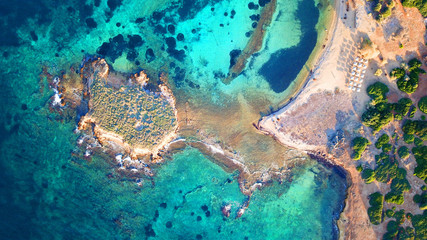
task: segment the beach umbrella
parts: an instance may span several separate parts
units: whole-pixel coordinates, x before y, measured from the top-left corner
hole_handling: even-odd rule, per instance
[[[354,87],[352,87],[352,91],[355,91],[357,89]]]
[[[364,63],[368,64],[366,63],[368,63],[368,59],[364,59]]]
[[[350,80],[354,80],[355,78],[356,77],[352,76],[351,75]]]
[[[358,61],[361,59],[358,57],[357,56],[355,60]]]
[[[352,70],[351,75],[355,75],[356,74],[354,70],[353,72]]]
[[[347,86],[349,87],[347,88],[351,90],[353,88],[351,86]]]
[[[362,70],[362,73],[366,73],[366,70]]]
[[[366,76],[363,74],[362,73],[360,77],[363,78]]]
[[[363,83],[364,80],[362,79],[360,79],[360,83]]]
[[[360,88],[359,89],[358,87],[357,92],[360,92]]]
[[[349,85],[353,85],[354,83],[355,82],[351,81],[350,80]]]

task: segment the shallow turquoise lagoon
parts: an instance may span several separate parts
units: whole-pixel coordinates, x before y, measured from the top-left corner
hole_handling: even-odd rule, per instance
[[[342,206],[345,192],[345,178],[334,169],[324,167],[314,161],[293,170],[292,182],[274,183],[254,193],[243,217],[236,218],[237,210],[249,199],[240,192],[236,178],[238,173],[227,173],[196,150],[188,148],[174,155],[162,166],[156,169],[157,175],[151,179],[144,179],[140,188],[134,180],[118,175],[110,161],[94,156],[91,162],[73,157],[79,133],[75,132],[76,116],[63,117],[49,110],[50,99],[54,94],[40,74],[45,66],[53,76],[78,70],[78,65],[86,56],[104,56],[116,71],[131,72],[144,69],[154,78],[158,77],[159,69],[169,73],[172,88],[179,101],[195,102],[199,106],[226,108],[240,94],[250,102],[266,99],[272,104],[281,101],[286,95],[286,89],[303,66],[314,46],[317,36],[318,2],[310,0],[278,0],[272,23],[267,29],[261,51],[249,58],[245,70],[228,85],[222,82],[232,63],[231,51],[243,49],[251,35],[265,1],[227,0],[176,1],[86,0],[62,1],[38,0],[30,1],[13,0],[0,2],[0,72],[2,77],[0,88],[0,239],[335,239],[337,234],[335,223]],[[224,217],[220,209],[228,203],[231,207],[230,217]],[[277,62],[295,58],[283,68]]]

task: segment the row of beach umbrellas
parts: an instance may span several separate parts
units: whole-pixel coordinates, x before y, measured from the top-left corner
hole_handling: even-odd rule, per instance
[[[361,88],[364,81],[368,60],[360,57],[356,57],[351,69],[350,77],[348,81],[348,88],[353,91],[360,92],[360,88]]]

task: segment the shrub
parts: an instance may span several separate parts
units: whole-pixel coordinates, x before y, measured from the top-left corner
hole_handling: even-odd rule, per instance
[[[383,100],[386,98],[386,94],[389,92],[389,88],[383,83],[379,82],[377,82],[371,85],[367,88],[367,92],[370,97],[376,101],[379,100]]]
[[[396,178],[392,180],[391,187],[391,191],[396,193],[397,194],[405,192],[410,190],[411,188],[411,187],[407,179],[405,178],[400,178],[402,179]]]
[[[415,92],[417,90],[418,86],[418,78],[414,78],[414,76],[413,76],[408,79],[410,80],[403,79],[405,78],[400,78],[397,82],[398,89],[402,91],[403,92],[410,94]]]
[[[399,224],[395,221],[389,221],[387,225],[387,231],[383,237],[383,239],[394,239],[397,235],[399,231]]]
[[[394,216],[394,211],[390,209],[386,210],[386,215],[389,219],[390,218]]]
[[[418,108],[419,106],[420,111],[426,114],[427,114],[427,96],[425,96],[421,98],[418,103]]]
[[[406,73],[404,69],[402,68],[395,68],[390,72],[390,76],[393,78],[398,79],[404,77]]]
[[[409,149],[405,146],[403,146],[398,149],[398,154],[401,159],[407,159],[405,158],[409,157]]]
[[[362,171],[362,179],[364,179],[365,183],[368,184],[374,181],[375,179],[375,171],[371,169],[367,168]]]
[[[390,157],[386,153],[382,152],[378,155],[375,155],[375,159],[377,164],[380,164],[383,160],[387,160],[388,161]]]
[[[363,170],[363,166],[362,165],[358,165],[356,168],[358,172],[362,172]]]
[[[353,139],[352,143],[353,147],[352,147],[354,152],[353,155],[353,159],[355,160],[359,160],[361,156],[361,154],[365,151],[366,147],[371,143],[368,140],[362,137],[357,137]]]
[[[392,145],[388,143],[386,145],[385,143],[382,147],[382,151],[385,153],[387,153],[391,151],[392,149]]]
[[[370,220],[372,224],[377,225],[381,223],[382,221],[383,202],[384,198],[382,194],[378,192],[375,192],[369,196],[369,202],[371,206],[371,207],[368,208],[368,215]]]
[[[402,209],[400,210],[395,212],[394,217],[395,218],[397,223],[402,224],[405,220],[405,213],[404,209]]]
[[[366,111],[362,114],[362,123],[367,126],[371,128],[375,132],[377,132],[382,129],[382,128],[393,120],[393,114],[392,114],[390,109],[384,108],[386,109],[380,110],[381,109],[375,107],[371,107]]]
[[[408,98],[403,98],[398,101],[398,102],[394,104],[395,118],[398,120],[402,120],[408,113],[412,104],[412,101]]]
[[[412,105],[410,110],[409,113],[408,117],[411,118],[413,118],[414,117],[416,112],[417,112],[417,108],[413,105]]]
[[[390,138],[389,137],[387,134],[384,134],[380,136],[375,144],[375,146],[377,149],[381,149],[383,145],[389,143]]]
[[[396,177],[397,169],[398,171],[398,166],[396,162],[393,162],[389,159],[385,159],[387,160],[384,160],[379,164],[375,170],[375,177],[377,181],[381,182],[386,183],[390,180]]]
[[[402,128],[403,132],[407,134],[414,134],[421,138],[423,140],[427,140],[427,121],[418,120],[414,121],[410,120],[406,120]]]
[[[427,208],[427,193],[423,192],[420,196],[419,194],[414,195],[413,200],[414,202],[418,204],[421,210],[426,210]]]
[[[385,200],[386,202],[395,204],[400,205],[404,203],[404,200],[403,193],[397,193],[393,191],[391,191],[385,195]]]
[[[419,138],[414,138],[414,142],[415,146],[418,146],[419,147],[423,145],[423,141]]]
[[[383,72],[382,69],[378,68],[375,72],[374,75],[377,76],[381,76]]]
[[[412,148],[412,151],[417,163],[417,165],[414,170],[414,175],[418,177],[426,182],[427,176],[427,146],[418,146],[420,147],[416,147]]]
[[[405,143],[410,144],[414,142],[414,135],[410,134],[406,134],[406,132],[403,136],[403,139]]]
[[[420,215],[414,215],[412,218],[412,224],[415,230],[416,239],[427,239],[427,211],[424,211],[424,213]]]

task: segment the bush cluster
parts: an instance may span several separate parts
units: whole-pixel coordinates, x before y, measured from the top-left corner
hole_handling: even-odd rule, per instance
[[[419,78],[419,74],[425,74],[424,70],[420,68],[422,64],[418,59],[414,58],[415,59],[410,60],[407,67],[397,68],[393,69],[390,73],[390,76],[395,78],[399,80],[397,80],[397,85],[399,89],[400,90],[409,94],[413,93],[417,90],[418,86]]]
[[[368,140],[362,137],[356,137],[355,139],[354,137],[352,144],[353,152],[353,156],[352,156],[354,160],[359,160],[361,156],[361,154],[365,151],[366,147],[371,143]]]
[[[427,1],[425,0],[402,0],[402,5],[406,7],[415,7],[419,10],[423,17],[427,17]]]
[[[387,18],[391,15],[392,12],[391,11],[395,5],[395,4],[393,1],[389,0],[369,0],[367,1],[372,2],[372,9],[374,18],[378,21],[381,21]]]
[[[368,215],[370,220],[372,224],[377,225],[381,223],[382,221],[383,201],[384,199],[383,195],[379,192],[375,192],[369,196],[369,200],[370,206],[368,209]]]
[[[368,87],[367,90],[368,95],[372,98],[371,106],[362,114],[362,123],[367,126],[371,128],[374,132],[378,132],[383,127],[393,120],[393,115],[391,111],[394,105],[387,103],[386,95],[389,91],[388,87],[384,84],[380,82],[376,82]]]
[[[426,114],[427,114],[427,96],[425,96],[421,98],[418,103],[418,106],[420,110],[421,111]]]

